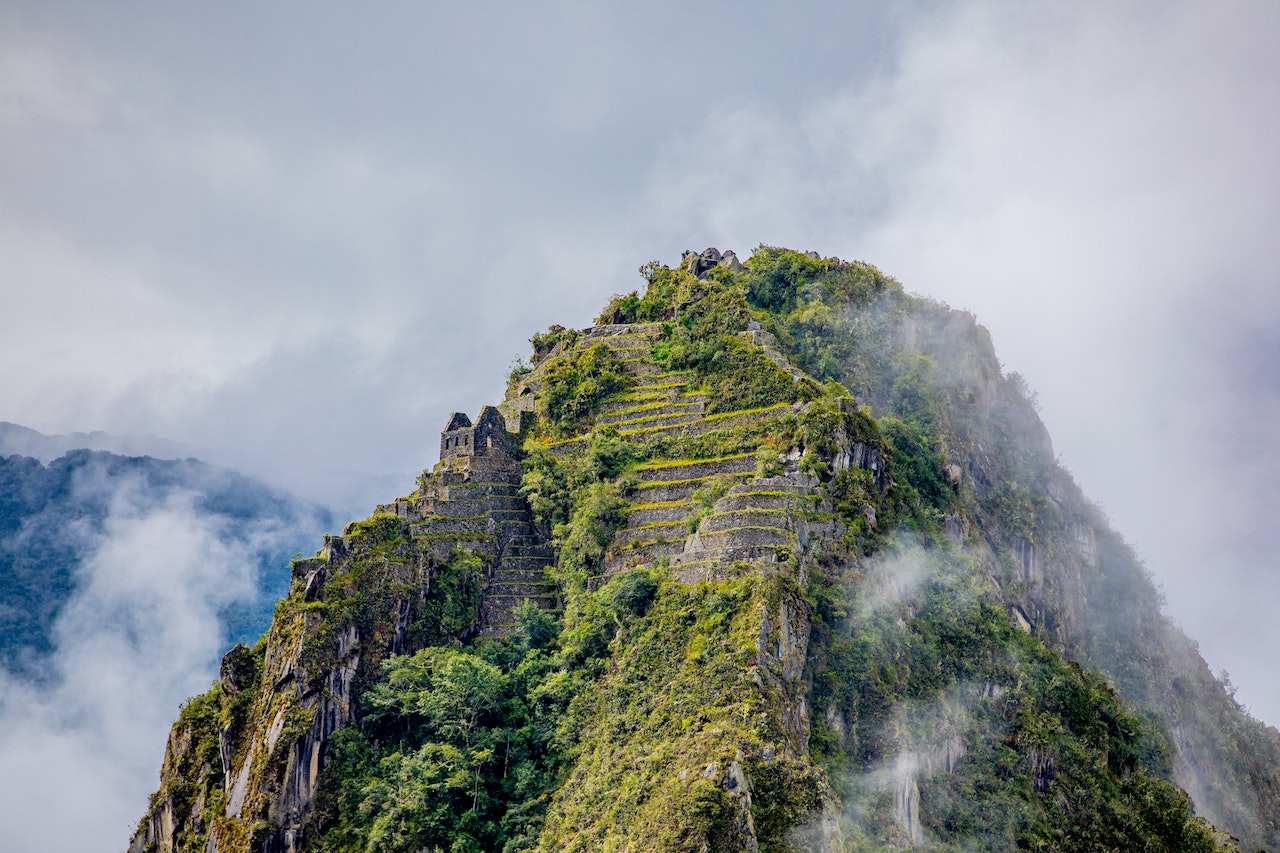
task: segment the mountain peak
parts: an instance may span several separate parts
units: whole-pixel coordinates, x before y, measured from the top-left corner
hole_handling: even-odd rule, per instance
[[[1001,371],[988,336],[971,316],[914,296],[867,264],[761,245],[743,265],[732,252],[686,252],[679,265],[645,264],[646,291],[614,296],[590,329],[554,327],[533,336],[531,359],[512,370],[504,399],[476,415],[452,414],[441,434],[441,460],[418,478],[418,488],[328,538],[315,556],[293,561],[293,588],[258,646],[237,652],[235,676],[187,704],[173,730],[158,792],[130,848],[236,851],[482,849],[860,850],[935,845],[939,849],[1234,849],[1204,818],[1252,844],[1275,844],[1280,737],[1235,707],[1186,639],[1160,615],[1155,589],[1130,550],[1058,465],[1025,384]]]

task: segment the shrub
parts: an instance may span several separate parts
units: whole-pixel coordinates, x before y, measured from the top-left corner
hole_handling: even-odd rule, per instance
[[[555,430],[562,435],[573,434],[583,426],[606,397],[623,389],[630,378],[622,363],[607,346],[597,344],[575,354],[566,354],[548,367],[539,404],[541,417]]]

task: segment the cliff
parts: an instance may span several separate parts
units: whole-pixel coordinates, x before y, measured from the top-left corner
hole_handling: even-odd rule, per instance
[[[455,413],[442,433],[440,461],[415,491],[329,538],[317,556],[293,563],[293,587],[261,642],[229,651],[218,684],[185,706],[169,741],[160,784],[130,850],[569,850],[1232,849],[1235,842],[1195,815],[1194,808],[1251,845],[1277,844],[1279,736],[1242,713],[1212,678],[1191,644],[1165,621],[1143,568],[1058,465],[1022,383],[1002,374],[985,332],[969,316],[909,295],[870,266],[761,247],[743,267],[731,253],[689,253],[678,269],[646,264],[647,291],[615,297],[590,330],[555,328],[534,336],[531,362],[513,369],[505,399],[475,420]]]

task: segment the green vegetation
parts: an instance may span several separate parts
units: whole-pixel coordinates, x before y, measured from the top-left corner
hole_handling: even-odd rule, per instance
[[[1189,797],[1161,778],[1170,770],[1166,743],[1156,731],[1124,708],[1109,684],[1057,655],[1015,627],[963,559],[939,549],[886,547],[866,576],[844,578],[819,590],[814,652],[809,658],[815,716],[812,754],[838,783],[846,806],[846,829],[855,850],[876,850],[894,826],[894,799],[905,786],[915,786],[915,766],[924,765],[918,785],[921,823],[937,851],[1035,849],[1066,851],[1127,850],[1211,851],[1220,849],[1214,832],[1193,813]]]
[[[301,672],[325,674],[352,626],[360,642],[353,722],[330,739],[315,812],[303,822],[303,848],[322,851],[742,850],[782,853],[823,842],[831,850],[1100,850],[1211,851],[1232,849],[1171,782],[1181,741],[1170,738],[1169,702],[1193,725],[1178,735],[1231,756],[1233,770],[1205,778],[1215,806],[1259,840],[1280,837],[1267,815],[1280,742],[1216,699],[1194,666],[1169,662],[1179,637],[1165,629],[1151,580],[1055,463],[1029,394],[1018,378],[1002,376],[984,332],[967,316],[910,296],[873,267],[760,246],[741,273],[718,267],[704,277],[648,263],[646,290],[613,298],[598,322],[659,324],[612,343],[627,354],[652,341],[650,372],[638,380],[608,346],[559,326],[533,337],[533,367],[511,378],[537,390],[537,420],[522,433],[521,487],[542,538],[436,533],[385,513],[348,526],[338,561],[299,560],[293,595],[278,607],[271,648],[298,647]],[[254,721],[268,719],[257,683],[233,697],[214,691],[183,710],[194,748],[173,759],[183,770],[156,796],[191,810],[204,790],[220,811],[220,764],[204,771],[211,735],[228,724],[238,758],[263,738]],[[543,549],[551,542],[561,609],[545,613],[526,600],[508,637],[475,636],[486,578],[501,547]],[[698,433],[592,425],[603,406],[634,417],[665,408],[684,387],[707,395]],[[266,823],[214,819],[221,845],[270,831]],[[286,690],[279,753],[309,722]],[[251,679],[278,679],[261,647],[235,653]],[[305,600],[302,577],[310,566],[327,572],[323,596]],[[251,788],[245,809],[264,814],[266,795]],[[198,849],[203,835],[184,828],[184,849]],[[778,349],[810,376],[792,375]]]
[[[344,730],[335,740],[335,758],[320,805],[328,828],[316,850],[389,853],[436,849],[455,851],[528,850],[536,840],[555,772],[563,760],[556,742],[556,725],[571,697],[560,668],[545,648],[552,636],[543,616],[533,607],[512,643],[470,650],[439,646],[384,661],[378,683],[362,698],[363,727]]]
[[[620,361],[606,345],[598,344],[571,354],[549,360],[544,382],[543,393],[539,400],[539,415],[561,435],[572,435],[580,430],[605,398],[626,387],[628,377]]]
[[[670,370],[692,370],[708,393],[708,413],[729,412],[812,399],[820,393],[815,384],[794,381],[790,374],[738,337],[752,319],[746,291],[727,271],[714,270],[712,280],[699,280],[683,270],[654,267],[649,269],[649,285],[643,298],[635,294],[615,298],[602,316],[618,323],[667,320],[664,334],[654,348],[654,359]]]

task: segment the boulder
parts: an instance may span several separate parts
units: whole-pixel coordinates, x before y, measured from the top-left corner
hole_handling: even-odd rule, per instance
[[[237,692],[253,681],[256,667],[253,655],[250,649],[242,644],[238,643],[223,656],[220,667],[220,678],[223,688],[231,694]]]

